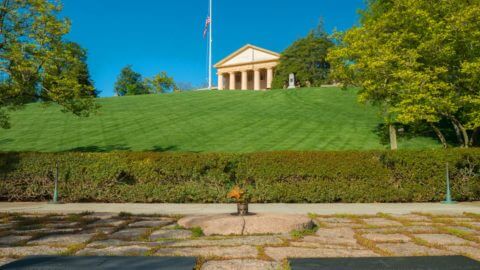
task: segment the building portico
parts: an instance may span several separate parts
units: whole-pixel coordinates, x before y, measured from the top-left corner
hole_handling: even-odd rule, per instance
[[[218,90],[262,90],[271,89],[274,74],[274,70],[278,63],[280,55],[277,53],[270,51],[251,45],[246,45],[240,49],[215,65],[218,71]]]

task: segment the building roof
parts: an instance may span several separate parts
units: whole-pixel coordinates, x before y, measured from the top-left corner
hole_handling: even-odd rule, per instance
[[[266,49],[262,48],[249,44],[247,44],[214,65],[215,68],[237,65],[245,63],[246,64],[254,62],[263,61],[270,61],[268,60],[274,61],[280,59],[280,54]],[[252,51],[252,54],[245,55],[248,51]]]

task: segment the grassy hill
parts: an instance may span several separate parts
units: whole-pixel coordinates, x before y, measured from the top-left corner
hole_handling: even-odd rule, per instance
[[[322,89],[276,90],[266,92],[244,91],[205,91],[158,95],[106,98],[99,99],[100,109],[97,114],[87,118],[79,118],[67,113],[62,113],[57,105],[46,107],[41,104],[31,104],[12,115],[13,127],[9,130],[0,130],[0,151],[66,151],[70,150],[95,151],[130,150],[134,151],[153,150],[157,151],[232,152],[243,152],[285,150],[352,150],[383,149],[388,147],[380,143],[380,139],[375,131],[381,121],[375,108],[357,103],[355,89],[344,91],[337,88],[324,88]],[[434,138],[418,137],[410,140],[401,140],[399,144],[400,148],[430,148],[439,147]]]

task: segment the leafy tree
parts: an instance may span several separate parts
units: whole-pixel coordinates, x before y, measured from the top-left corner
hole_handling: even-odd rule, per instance
[[[288,81],[289,74],[294,73],[296,76],[297,83],[303,86],[319,86],[327,81],[330,65],[326,60],[328,50],[335,45],[323,29],[322,24],[320,24],[318,28],[310,32],[307,36],[296,41],[288,48],[283,52],[280,58],[279,64],[276,69],[273,85],[274,88],[283,88],[286,81]]]
[[[92,94],[94,90],[92,85],[84,84],[78,80],[82,71],[78,67],[82,64],[82,60],[68,50],[62,39],[69,31],[70,25],[68,20],[59,18],[58,14],[61,9],[60,5],[57,1],[39,0],[0,0],[0,126],[7,129],[10,124],[8,114],[8,110],[20,108],[25,103],[40,99],[46,102],[54,102],[63,106],[63,111],[70,111],[79,116],[87,116],[96,106]]]
[[[340,36],[339,46],[330,51],[328,59],[332,65],[333,76],[345,84],[361,85],[360,100],[382,105],[386,122],[390,124],[397,122],[404,124],[427,124],[433,129],[446,148],[447,142],[438,125],[442,120],[448,120],[457,131],[462,145],[466,147],[473,142],[472,132],[480,127],[479,111],[480,107],[480,92],[478,86],[480,56],[480,1],[459,0],[443,1],[415,0],[370,0],[368,9],[362,13],[361,25],[353,28]]]
[[[80,60],[80,63],[76,63],[79,65],[71,68],[78,68],[78,75],[77,79],[80,84],[88,86],[93,87],[95,91],[87,91],[83,94],[88,95],[92,95],[97,98],[101,92],[94,88],[94,84],[89,71],[87,63],[87,54],[86,50],[82,48],[79,44],[72,42],[66,42],[65,45],[65,49],[71,53],[74,57]]]
[[[118,96],[133,95],[140,95],[149,93],[148,89],[143,82],[142,75],[132,70],[131,64],[122,69],[120,74],[115,84],[115,91]]]
[[[166,93],[174,90],[178,88],[177,87],[175,83],[173,78],[168,76],[166,72],[160,72],[160,73],[151,78],[149,78],[145,79],[145,84],[150,93]]]

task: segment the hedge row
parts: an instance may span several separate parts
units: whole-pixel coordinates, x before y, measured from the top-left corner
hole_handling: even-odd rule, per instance
[[[412,151],[326,152],[275,152],[244,154],[146,153],[128,153],[124,152],[100,153],[0,153],[0,199],[12,201],[32,201],[47,200],[52,197],[56,161],[59,165],[59,197],[66,202],[168,202],[175,203],[196,202],[201,203],[228,202],[226,194],[236,181],[247,181],[250,185],[249,193],[252,202],[316,203],[329,202],[426,202],[443,200],[445,195],[445,164],[449,162],[453,196],[458,201],[480,200],[480,149],[452,149],[447,150]]]

